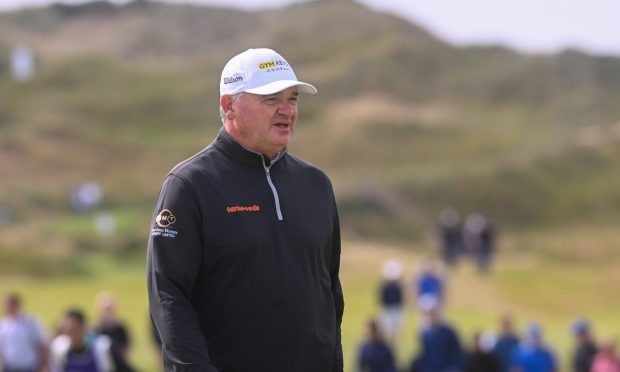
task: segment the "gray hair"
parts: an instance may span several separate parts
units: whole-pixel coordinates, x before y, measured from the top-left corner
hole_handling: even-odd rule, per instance
[[[220,102],[219,108],[219,112],[222,123],[223,125],[225,122],[225,113],[222,107]],[[245,92],[240,92],[232,95],[230,95],[233,102],[237,101],[241,96],[245,94]]]

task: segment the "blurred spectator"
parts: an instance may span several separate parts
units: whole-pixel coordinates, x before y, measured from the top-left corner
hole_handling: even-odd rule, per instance
[[[500,328],[500,332],[494,347],[493,351],[497,358],[500,364],[500,372],[509,372],[513,353],[519,345],[519,339],[517,335],[514,331],[512,318],[508,313],[501,317]]]
[[[572,370],[575,372],[590,372],[593,360],[597,353],[597,348],[592,336],[589,324],[585,319],[577,319],[572,326],[572,333],[575,338],[576,343],[576,347],[572,355]]]
[[[595,357],[590,372],[620,372],[620,361],[616,355],[615,350],[615,345],[614,341],[610,339],[602,342],[600,346],[600,350]]]
[[[6,316],[0,319],[0,366],[3,372],[21,372],[48,371],[47,366],[48,352],[46,340],[43,330],[39,323],[32,317],[24,313],[21,308],[21,299],[18,294],[12,293],[7,295],[4,301]]]
[[[465,372],[500,372],[500,367],[499,362],[496,356],[492,351],[495,343],[495,337],[489,333],[479,334],[481,333],[476,333],[474,337],[472,348],[468,354],[466,359]]]
[[[413,370],[417,372],[456,372],[463,371],[463,353],[457,332],[449,325],[441,319],[440,306],[440,302],[435,296],[427,294],[421,297],[418,304],[419,308],[423,315],[425,320],[423,328],[420,334],[421,352],[414,362]]]
[[[117,316],[117,305],[116,300],[112,294],[108,292],[102,292],[97,297],[97,308],[99,312],[99,322],[95,327],[95,332],[99,335],[103,335],[108,336],[111,342],[111,354],[114,364],[114,372],[130,372],[134,371],[129,362],[128,357],[130,346],[130,338],[129,333],[125,325]]]
[[[513,356],[511,371],[514,372],[557,372],[557,367],[555,359],[550,349],[543,343],[543,335],[541,327],[536,324],[531,324],[527,329],[524,340],[516,350]]]
[[[61,322],[60,329],[60,334],[51,342],[51,358],[54,371],[79,372],[114,372],[114,367],[112,357],[110,352],[111,344],[112,343],[109,337],[102,335],[97,335],[87,332],[87,326],[86,319],[83,312],[78,309],[71,309],[66,311]]]
[[[431,296],[437,299],[441,303],[443,302],[444,294],[444,288],[443,281],[432,262],[425,263],[419,275],[415,279],[415,296],[417,303],[423,296]]]
[[[380,303],[381,307],[380,320],[380,327],[385,339],[391,346],[393,351],[395,349],[403,323],[404,313],[404,303],[402,287],[400,281],[402,274],[402,266],[400,262],[391,258],[385,262],[383,266],[383,280],[380,291]]]
[[[114,235],[116,232],[117,222],[116,224],[116,219],[112,213],[104,211],[97,214],[94,223],[95,229],[99,234],[100,236],[107,237]]]
[[[99,184],[95,182],[88,182],[78,186],[71,191],[69,198],[71,207],[75,212],[82,213],[88,212],[96,208],[101,202],[103,198],[103,192]]]
[[[396,369],[394,357],[388,345],[383,339],[376,321],[373,319],[368,322],[367,329],[367,338],[362,344],[359,350],[357,369],[358,372],[396,372]]]
[[[479,213],[474,213],[469,215],[465,221],[464,228],[464,239],[467,251],[475,261],[478,268],[479,272],[484,273],[488,271],[495,248],[495,228],[492,222],[486,217]]]
[[[24,82],[30,80],[34,74],[36,69],[36,65],[35,56],[31,48],[25,45],[17,45],[13,50],[11,56],[11,72],[13,79],[20,82]]]
[[[456,265],[460,256],[463,252],[463,239],[460,222],[460,217],[458,213],[454,208],[449,207],[444,209],[439,213],[437,224],[440,241],[441,251],[441,255],[446,265],[452,266]]]

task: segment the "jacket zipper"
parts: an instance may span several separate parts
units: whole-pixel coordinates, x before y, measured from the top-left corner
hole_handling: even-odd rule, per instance
[[[281,209],[280,202],[277,190],[272,180],[270,173],[270,169],[276,161],[282,157],[278,156],[270,163],[269,167],[266,164],[265,159],[263,155],[261,154],[262,161],[268,183],[270,187],[274,198],[277,217],[278,221],[283,221],[283,215]]]

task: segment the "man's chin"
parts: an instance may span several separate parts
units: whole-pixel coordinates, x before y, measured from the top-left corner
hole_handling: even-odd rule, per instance
[[[287,146],[292,138],[292,133],[288,133],[290,134],[283,135],[281,134],[274,137],[273,143],[278,145],[282,147]]]

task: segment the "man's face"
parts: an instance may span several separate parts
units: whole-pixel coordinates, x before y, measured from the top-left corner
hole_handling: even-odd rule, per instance
[[[288,144],[292,138],[298,114],[298,91],[296,87],[292,87],[271,95],[258,95],[247,93],[243,94],[240,98],[233,102],[234,122],[231,135],[237,139],[242,145],[250,150],[264,154],[272,158]]]
[[[432,325],[438,325],[440,322],[440,313],[439,308],[435,307],[427,311],[427,315],[429,323]]]
[[[61,326],[62,332],[68,336],[71,340],[72,346],[80,346],[84,340],[85,334],[85,328],[83,324],[78,320],[70,316],[66,316],[63,320]]]
[[[7,315],[12,316],[16,316],[19,312],[19,306],[18,302],[12,299],[6,299],[5,302],[5,311]]]

